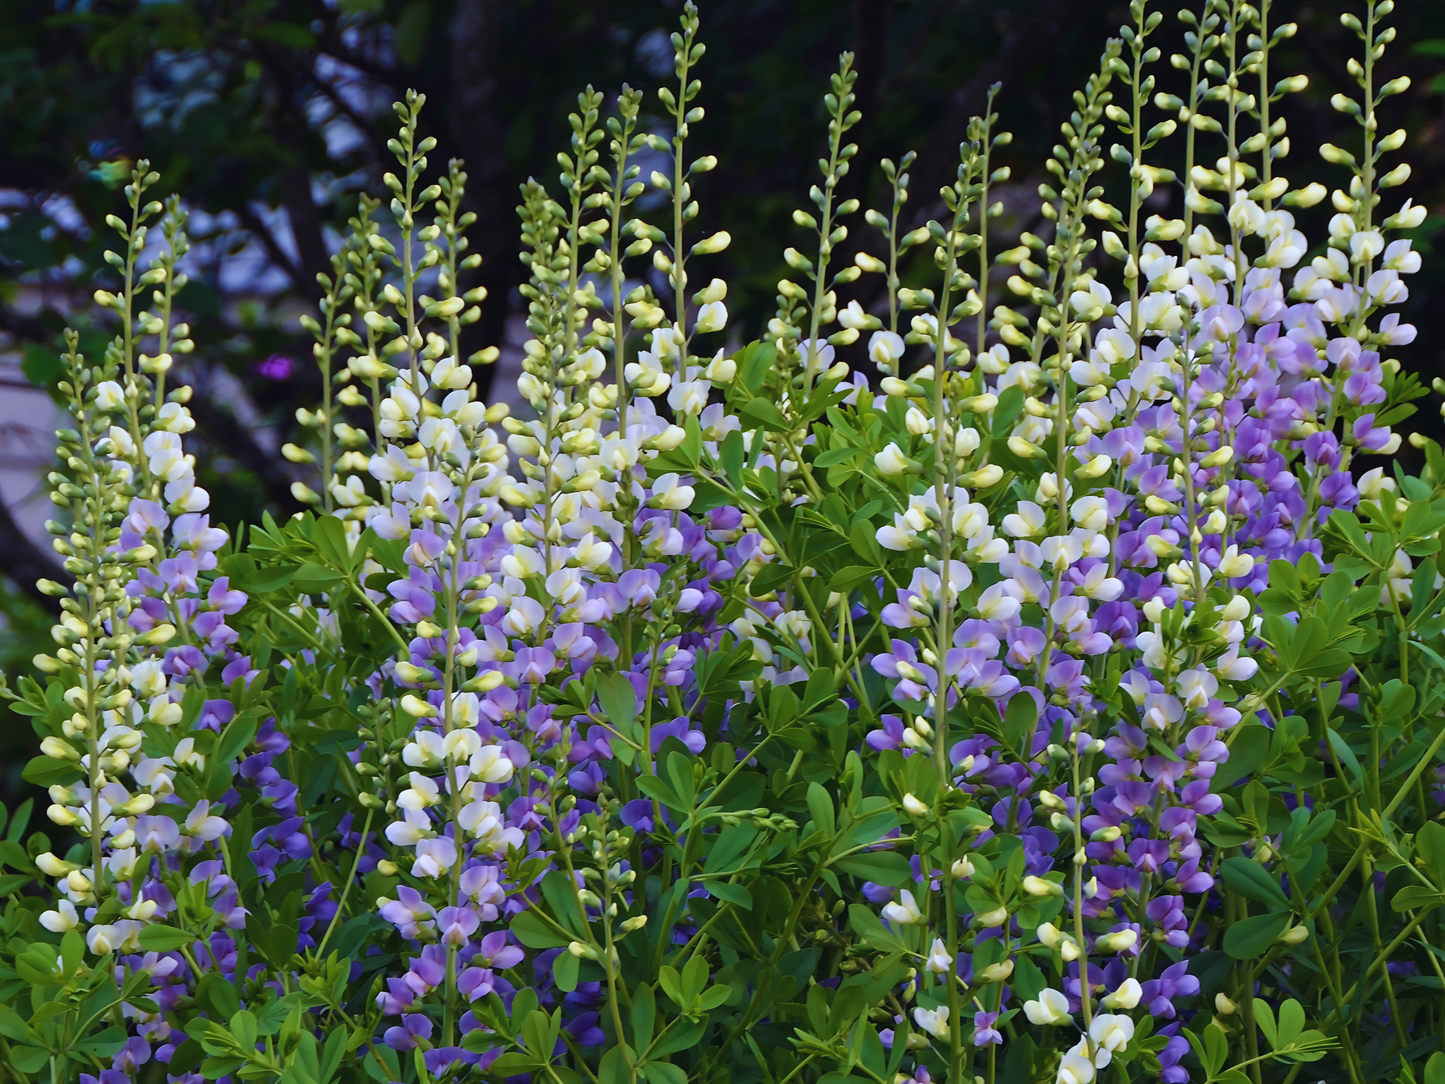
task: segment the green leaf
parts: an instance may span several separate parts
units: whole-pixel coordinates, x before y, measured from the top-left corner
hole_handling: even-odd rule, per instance
[[[1426,1064],[1423,1076],[1423,1084],[1445,1084],[1445,1052],[1437,1051],[1431,1055]]]
[[[1290,904],[1277,879],[1266,871],[1259,863],[1242,857],[1233,857],[1224,861],[1222,869],[1223,879],[1228,888],[1250,900],[1273,905],[1287,910]]]
[[[194,943],[197,936],[192,932],[158,924],[145,926],[140,932],[138,939],[142,948],[152,951],[163,952],[176,950]]]
[[[1445,886],[1445,826],[1435,821],[1428,821],[1415,836],[1416,849],[1436,885]]]
[[[793,427],[774,403],[766,398],[759,397],[749,401],[739,410],[742,416],[757,423],[767,430],[777,432],[788,432]]]
[[[889,930],[870,906],[863,904],[851,904],[848,909],[850,922],[855,932],[869,944],[884,951],[897,952],[907,951],[908,946],[897,934]]]
[[[13,1041],[21,1042],[27,1040],[29,1029],[25,1020],[8,1005],[0,1004],[0,1035]]]
[[[705,1024],[702,1020],[674,1026],[665,1038],[660,1039],[653,1051],[653,1056],[658,1057],[688,1049],[697,1044],[704,1034]]]
[[[317,1084],[327,1084],[336,1073],[345,1057],[349,1034],[346,1028],[336,1028],[331,1033],[327,1040],[320,1057],[320,1071]]]
[[[5,835],[5,840],[10,842],[19,843],[22,839],[27,828],[34,804],[34,799],[28,797],[16,810],[14,814],[10,819]],[[0,825],[4,825],[4,818],[0,818]]]
[[[196,1001],[215,1019],[227,1020],[239,1010],[239,1000],[235,987],[216,972],[209,972],[202,976],[197,986]]]
[[[626,728],[637,716],[637,694],[633,690],[633,686],[622,674],[604,674],[597,682],[597,701],[607,716],[607,720],[613,727],[626,733]]]
[[[599,1084],[629,1084],[629,1074],[621,1045],[613,1045],[602,1055],[598,1070],[598,1078]]]
[[[255,1015],[248,1011],[243,1009],[232,1016],[229,1023],[232,1034],[238,1044],[243,1048],[249,1050],[254,1048],[257,1040],[257,1021]]]
[[[650,1084],[686,1084],[688,1078],[686,1072],[679,1066],[666,1062],[649,1062],[641,1068]]]
[[[652,798],[675,811],[685,813],[690,809],[689,803],[684,802],[666,783],[656,776],[643,775],[638,777],[636,781],[639,790],[645,795]]]
[[[1303,1031],[1306,1018],[1303,1007],[1297,1000],[1289,999],[1280,1005],[1278,1017],[1278,1046],[1285,1047],[1294,1044]]]
[[[82,774],[79,766],[72,762],[43,755],[39,755],[31,759],[22,771],[22,779],[42,788],[58,784],[63,785],[79,778]]]
[[[35,1078],[46,1065],[50,1057],[49,1051],[41,1048],[26,1046],[16,1046],[11,1049],[10,1060],[16,1069]]]
[[[1288,913],[1249,917],[1231,924],[1225,932],[1223,947],[1231,957],[1241,960],[1254,959],[1264,954],[1278,939],[1290,925],[1291,917]]]
[[[73,1048],[76,1053],[102,1058],[112,1058],[125,1044],[128,1038],[124,1028],[112,1025],[95,1034],[78,1042]]]
[[[848,461],[862,454],[863,449],[855,446],[845,446],[830,449],[818,455],[814,461],[815,466],[824,468]]]
[[[1356,787],[1362,789],[1364,784],[1362,769],[1355,754],[1337,730],[1329,729],[1327,735],[1330,747],[1341,764],[1350,774]]]
[[[825,788],[816,782],[810,782],[807,791],[807,805],[815,827],[831,838],[836,832],[835,815],[832,799]]]
[[[651,1044],[656,1016],[656,1009],[653,990],[650,984],[642,983],[632,994],[632,1002],[630,1011],[633,1045],[635,1049],[645,1051]]]
[[[1231,738],[1229,759],[1218,767],[1209,787],[1213,793],[1221,793],[1231,788],[1242,779],[1257,772],[1265,765],[1271,740],[1271,730],[1256,723],[1245,725]]]
[[[912,881],[913,875],[907,859],[895,851],[859,852],[845,858],[832,860],[828,865],[841,871],[885,886],[896,887]]]
[[[717,880],[708,880],[703,882],[703,887],[707,889],[710,894],[716,898],[748,911],[753,909],[753,900],[752,893],[744,885]]]
[[[1442,901],[1441,892],[1419,885],[1410,885],[1399,890],[1390,896],[1390,904],[1392,909],[1398,912],[1427,909],[1437,907]]]
[[[1255,1023],[1271,1048],[1277,1048],[1281,1045],[1278,1036],[1278,1030],[1272,1008],[1262,999],[1255,999],[1253,1006]]]
[[[556,956],[553,965],[553,977],[559,989],[566,993],[575,991],[579,982],[580,968],[580,959],[569,952],[565,951]]]
[[[512,918],[509,928],[523,945],[530,948],[543,949],[567,946],[572,939],[557,932],[529,909],[519,913]]]
[[[1038,709],[1033,697],[1023,693],[1011,697],[1006,708],[1003,727],[1003,735],[1007,745],[1027,761],[1031,752],[1031,742],[1038,719]]]

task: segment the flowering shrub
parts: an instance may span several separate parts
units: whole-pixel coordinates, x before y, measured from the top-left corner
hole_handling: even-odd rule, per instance
[[[1293,1082],[1304,1067],[1331,1080],[1445,1081],[1442,950],[1445,581],[1437,571],[1445,460],[1427,441],[1424,478],[1373,466],[1424,389],[1381,353],[1415,335],[1390,312],[1421,262],[1406,236],[1424,211],[1380,204],[1409,175],[1376,109],[1406,84],[1379,76],[1391,0],[1344,19],[1365,49],[1335,107],[1360,121],[1359,149],[1321,148],[1349,177],[1333,194],[1280,175],[1290,145],[1276,104],[1304,80],[1274,77],[1269,3],[1215,0],[1182,17],[1189,99],[1154,92],[1162,18],[1139,0],[1070,114],[1040,194],[1050,234],[991,251],[1003,134],[992,111],[974,121],[939,221],[901,233],[911,155],[883,164],[893,203],[864,216],[887,247],[838,266],[858,201],[837,196],[854,159],[851,56],[831,80],[825,157],[765,338],[729,352],[726,284],[702,271],[729,235],[694,236],[694,181],[717,162],[687,159],[704,51],[691,4],[674,39],[676,83],[656,92],[672,134],[650,132],[641,92],[581,94],[557,197],[534,181],[521,194],[528,327],[518,415],[478,401],[459,331],[478,315],[459,162],[431,183],[418,94],[399,104],[388,214],[365,198],[308,328],[325,390],[306,445],[285,446],[312,512],[231,535],[210,521],[185,448],[190,389],[167,379],[191,342],[172,317],[186,245],[183,205],[149,200],[157,176],[138,166],[110,260],[121,286],[95,295],[120,328],[103,359],[65,355],[75,427],[61,433],[52,531],[69,573],[45,687],[22,681],[12,695],[41,738],[25,777],[48,788],[69,848],[10,820],[0,979],[0,1062],[12,1078],[91,1082],[528,1080],[553,1084],[1038,1081]],[[1293,215],[1329,196],[1336,212],[1316,250]],[[835,293],[866,274],[885,276],[876,314]],[[632,214],[647,187],[663,195],[665,228]],[[1166,185],[1183,191],[1182,218],[1145,213]],[[1182,170],[1156,165],[1170,136],[1184,145]]]

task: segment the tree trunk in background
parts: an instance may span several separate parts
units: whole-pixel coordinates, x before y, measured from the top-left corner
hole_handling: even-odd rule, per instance
[[[511,187],[503,147],[506,128],[501,116],[503,90],[497,76],[504,35],[505,0],[459,0],[451,25],[451,70],[450,133],[452,150],[464,160],[468,178],[465,208],[476,213],[478,219],[468,232],[473,251],[482,255],[482,265],[465,285],[484,285],[488,292],[479,321],[463,330],[462,349],[466,356],[480,348],[502,344],[511,292],[519,278],[516,254],[516,224],[512,209],[518,197]],[[480,397],[487,398],[495,366],[474,369]]]
[[[276,163],[277,184],[282,204],[286,211],[298,258],[292,274],[297,290],[308,298],[318,290],[316,279],[318,273],[331,273],[331,263],[322,228],[321,214],[314,200],[308,142],[315,139],[297,101],[296,72],[292,66],[264,53],[267,59],[275,97],[269,117],[273,137],[286,150],[286,158]]]
[[[40,578],[49,578],[67,581],[71,578],[62,571],[58,564],[21,532],[3,501],[0,501],[0,571],[30,598],[40,604],[50,613],[59,614],[59,600],[43,594],[35,584]]]

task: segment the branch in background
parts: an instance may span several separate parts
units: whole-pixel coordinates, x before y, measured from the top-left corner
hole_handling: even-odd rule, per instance
[[[291,258],[281,246],[272,231],[249,204],[243,202],[234,209],[239,219],[248,232],[260,242],[273,262],[283,271],[296,289],[308,298],[316,289],[314,275],[308,282],[303,271]]]
[[[279,517],[288,517],[302,508],[289,491],[293,479],[278,456],[261,447],[256,441],[254,433],[237,419],[235,415],[205,395],[195,395],[188,405],[198,428],[198,433],[227,457],[254,474],[264,488],[267,506],[275,510]]]
[[[378,161],[383,161],[390,152],[386,146],[386,139],[380,132],[372,120],[359,113],[346,101],[344,96],[335,84],[323,78],[314,68],[311,75],[315,85],[340,116],[347,118],[366,138]]]

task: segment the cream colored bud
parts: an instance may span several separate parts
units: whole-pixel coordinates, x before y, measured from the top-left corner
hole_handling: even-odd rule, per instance
[[[977,975],[980,980],[991,983],[1001,983],[1005,981],[1012,975],[1014,968],[1014,963],[1011,959],[991,965],[982,969]]]
[[[51,852],[47,851],[37,856],[34,861],[36,866],[47,876],[56,877],[64,876],[73,870],[77,868],[74,864],[66,862],[60,859]]]
[[[1098,951],[1104,953],[1116,953],[1126,951],[1134,946],[1138,940],[1138,935],[1132,928],[1102,935],[1097,939],[1095,946]]]
[[[1062,885],[1039,877],[1030,875],[1023,878],[1021,886],[1026,893],[1032,896],[1039,897],[1062,896],[1064,891]]]
[[[1002,906],[990,911],[978,913],[974,916],[975,923],[984,928],[1001,927],[1008,919],[1008,910]]]
[[[411,694],[407,694],[400,700],[400,705],[407,714],[417,718],[438,716],[438,712],[435,707]]]

